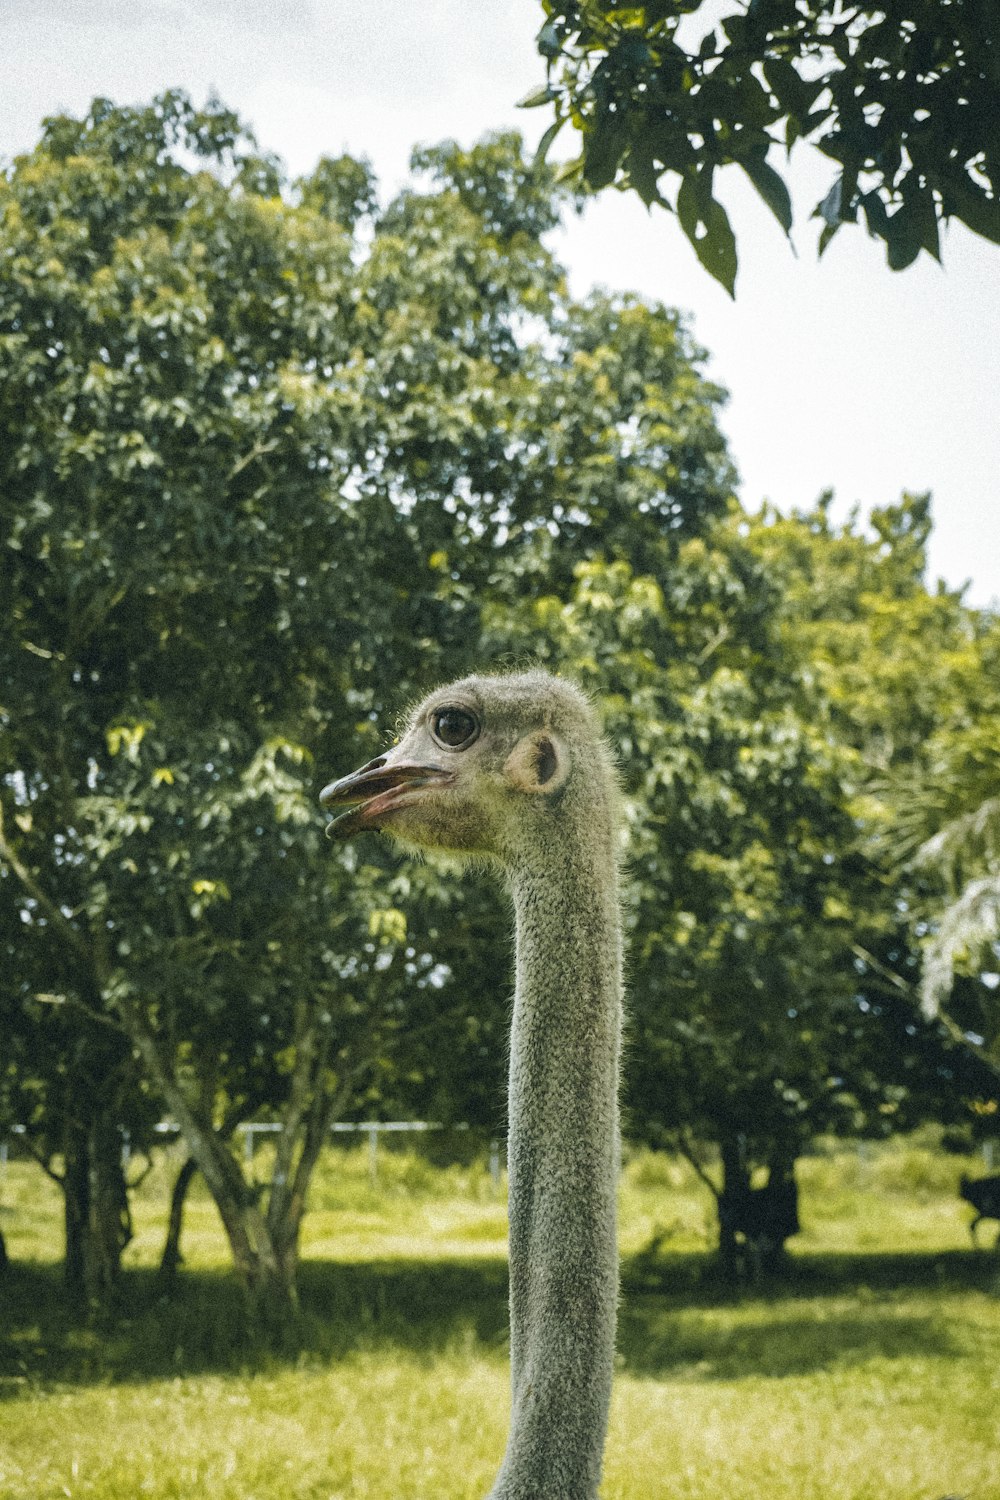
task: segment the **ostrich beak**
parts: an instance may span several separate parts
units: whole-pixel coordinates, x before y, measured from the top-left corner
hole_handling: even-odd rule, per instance
[[[353,804],[361,804],[335,818],[327,827],[327,836],[336,839],[348,838],[365,829],[378,828],[381,816],[405,801],[407,792],[428,785],[448,785],[453,779],[452,773],[438,766],[404,762],[392,763],[386,755],[373,760],[349,775],[327,785],[318,798],[325,808],[332,809]]]

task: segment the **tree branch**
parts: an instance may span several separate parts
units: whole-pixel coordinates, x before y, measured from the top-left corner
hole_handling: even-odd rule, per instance
[[[700,1179],[710,1190],[717,1203],[721,1200],[722,1192],[703,1168],[697,1158],[693,1146],[687,1133],[681,1126],[672,1133],[679,1153],[684,1157]]]
[[[62,910],[48,895],[32,873],[21,860],[6,837],[2,802],[0,800],[0,856],[17,877],[26,891],[38,905],[52,925],[78,956],[86,959],[88,964],[92,963],[92,954],[88,943]]]
[[[26,1133],[19,1133],[18,1137],[23,1147],[32,1158],[42,1169],[51,1180],[63,1188],[65,1181],[65,1174],[58,1172],[50,1166],[48,1158],[36,1148]]]

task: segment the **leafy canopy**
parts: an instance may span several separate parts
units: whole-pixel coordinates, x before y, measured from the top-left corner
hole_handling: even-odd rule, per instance
[[[455,887],[435,872],[396,874],[384,849],[331,851],[315,796],[323,778],[375,755],[405,701],[480,660],[482,602],[532,594],[541,567],[557,582],[603,537],[611,548],[678,546],[725,508],[732,473],[715,417],[720,398],[679,318],[626,298],[574,302],[542,237],[556,222],[561,194],[510,134],[464,151],[452,142],[416,154],[413,182],[383,207],[364,162],[324,159],[310,177],[292,183],[227,110],[170,94],[131,110],[97,100],[85,120],[50,119],[36,148],[0,175],[0,942],[0,1007],[19,1056],[37,1059],[31,1100],[5,1075],[10,1104],[47,1144],[68,1116],[112,1115],[139,1072],[149,1115],[166,1108],[182,1126],[245,1260],[292,1245],[310,1168],[330,1111],[378,1110],[412,1084],[437,1090],[448,1018],[477,1060],[507,1002],[504,952],[477,935],[504,928],[469,896],[464,920],[450,920]],[[287,1152],[263,1194],[249,1193],[230,1141],[234,1119],[266,1110],[286,1122]],[[499,1079],[489,1102],[480,1084],[476,1114],[496,1117]],[[479,988],[482,1026],[469,1026],[467,996]]]

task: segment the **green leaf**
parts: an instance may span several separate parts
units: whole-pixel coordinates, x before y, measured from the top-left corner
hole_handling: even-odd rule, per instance
[[[832,224],[825,224],[818,241],[818,253],[821,257],[841,226],[839,222]]]
[[[589,186],[596,190],[607,186],[614,181],[618,167],[627,145],[627,132],[624,120],[615,115],[601,115],[584,139],[584,175]]]
[[[563,117],[558,117],[544,132],[537,147],[534,160],[537,164],[545,161],[550,148],[565,122]]]
[[[525,109],[529,109],[542,106],[556,100],[558,96],[549,86],[531,91],[520,100],[519,100],[516,107]]]
[[[745,42],[747,26],[746,17],[739,15],[727,16],[722,21],[722,27],[731,45],[735,48],[741,48]]]
[[[937,209],[934,197],[929,188],[921,187],[908,193],[904,182],[904,204],[899,213],[906,215],[907,228],[916,238],[921,248],[925,250],[940,263],[940,244]]]
[[[676,208],[682,227],[703,267],[734,297],[738,261],[735,240],[726,210],[713,198],[704,178],[700,182],[692,174],[685,174],[679,189]]]
[[[826,40],[832,48],[839,62],[846,65],[850,61],[851,53],[851,39],[847,23],[834,24]]]
[[[792,209],[790,197],[785,183],[781,176],[763,159],[755,158],[742,163],[743,168],[760,196],[770,209],[787,235],[790,231],[792,224]]]
[[[837,178],[824,198],[819,202],[814,210],[812,217],[821,217],[832,231],[839,227],[842,221],[841,216],[841,179]]]
[[[909,226],[899,224],[899,213],[888,220],[889,230],[885,237],[887,244],[887,258],[890,268],[897,271],[905,269],[917,259],[921,246],[918,238],[910,231]]]
[[[943,217],[957,217],[971,230],[994,243],[1000,244],[1000,197],[987,197],[979,187],[975,187],[965,178],[940,183],[944,202]]]
[[[714,55],[718,48],[718,38],[717,34],[714,30],[710,30],[702,39],[698,52],[698,56],[699,60],[703,61],[710,56]]]
[[[550,59],[558,56],[561,50],[561,41],[558,29],[552,20],[545,23],[537,35],[536,43],[538,51],[542,56]]]
[[[676,203],[676,211],[683,230],[690,240],[694,240],[699,222],[698,192],[695,181],[691,175],[685,174],[680,185]]]
[[[647,208],[654,202],[663,201],[657,185],[661,170],[648,148],[644,152],[634,140],[625,162],[629,183],[636,191]]]
[[[878,192],[873,190],[863,195],[860,201],[870,235],[889,240],[889,220],[885,205]]]
[[[745,73],[727,90],[726,119],[734,122],[744,129],[748,126],[766,126],[776,118],[776,111],[769,92],[752,73]]]
[[[613,51],[615,63],[636,72],[653,61],[653,57],[649,47],[641,33],[634,29],[630,29]]]
[[[821,87],[821,82],[804,80],[793,65],[784,58],[773,58],[763,61],[763,72],[768,86],[784,111],[795,117],[803,117],[807,114]]]
[[[578,182],[583,178],[584,159],[581,155],[563,162],[555,171],[555,180],[557,184],[573,182]]]
[[[696,9],[701,0],[647,0],[644,9],[647,26],[651,26],[666,20],[675,20],[679,15]]]

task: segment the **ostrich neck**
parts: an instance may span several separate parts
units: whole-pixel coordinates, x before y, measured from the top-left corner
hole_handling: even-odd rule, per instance
[[[517,939],[517,979],[511,1038],[509,1109],[509,1182],[512,1417],[507,1452],[490,1500],[591,1500],[597,1494],[611,1389],[617,1295],[616,1207],[618,1152],[618,1060],[621,1018],[621,960],[616,865],[610,836],[597,839],[592,825],[573,848],[512,873]]]

